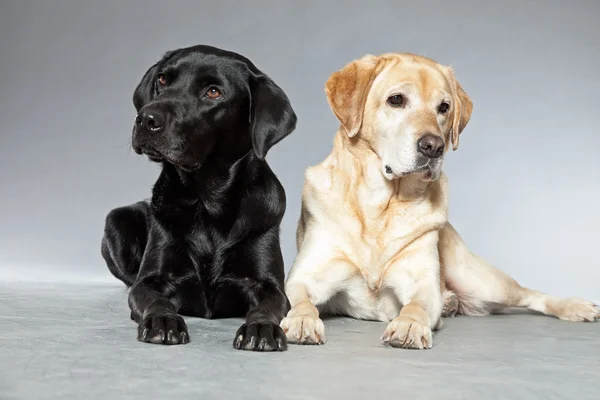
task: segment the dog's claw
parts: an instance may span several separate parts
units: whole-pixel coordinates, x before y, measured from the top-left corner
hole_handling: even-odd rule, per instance
[[[247,350],[251,350],[255,349],[256,339],[255,335],[250,338],[250,341],[246,344],[245,349]]]
[[[243,335],[238,335],[240,336],[237,336],[234,342],[234,346],[236,349],[240,349],[241,348],[241,344],[243,340]]]
[[[182,332],[181,336],[181,340],[183,344],[185,344],[189,343],[189,337],[187,333],[186,332]]]
[[[267,344],[267,340],[266,338],[262,338],[259,343],[258,346],[258,350],[263,351],[264,351],[265,347]]]

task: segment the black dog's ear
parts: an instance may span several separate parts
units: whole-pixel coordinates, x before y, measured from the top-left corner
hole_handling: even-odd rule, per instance
[[[136,88],[134,92],[133,98],[133,102],[135,107],[138,112],[143,106],[151,101],[153,92],[155,89],[154,85],[154,81],[156,73],[158,67],[158,63],[149,68]]]
[[[297,117],[285,92],[269,78],[264,75],[257,77],[252,92],[251,119],[251,132],[253,149],[258,158],[263,160],[270,148],[292,132],[296,128]]]

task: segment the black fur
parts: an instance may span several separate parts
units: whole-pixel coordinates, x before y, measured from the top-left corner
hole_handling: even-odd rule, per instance
[[[162,164],[162,171],[154,186],[151,200],[115,209],[107,215],[101,251],[111,273],[130,287],[129,300],[131,318],[138,323],[138,340],[146,342],[168,344],[188,343],[189,335],[182,315],[206,318],[246,317],[246,321],[236,333],[233,344],[236,349],[267,351],[286,349],[286,339],[278,324],[290,308],[284,292],[284,268],[279,239],[279,229],[286,205],[284,189],[264,159],[269,149],[295,129],[296,116],[285,93],[247,59],[238,54],[207,46],[195,46],[170,52],[147,71],[134,93],[133,100],[138,113],[132,135],[132,146],[136,152]],[[214,88],[222,94],[213,99],[206,94]]]

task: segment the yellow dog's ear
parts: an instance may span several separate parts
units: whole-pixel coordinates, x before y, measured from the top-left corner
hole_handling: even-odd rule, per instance
[[[473,107],[473,103],[468,95],[457,80],[451,67],[447,67],[448,78],[452,87],[454,108],[452,130],[451,135],[451,139],[453,150],[457,150],[459,143],[459,136],[469,122]]]
[[[360,131],[362,123],[365,104],[368,93],[375,78],[380,71],[383,64],[379,57],[368,54],[350,63],[340,70],[333,73],[328,79],[325,85],[325,90],[330,107],[347,133],[349,137],[353,137]]]

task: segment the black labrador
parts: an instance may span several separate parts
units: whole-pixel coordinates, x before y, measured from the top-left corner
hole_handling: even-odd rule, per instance
[[[132,134],[132,146],[135,152],[163,165],[162,170],[153,188],[151,200],[114,209],[107,216],[101,252],[112,274],[130,287],[129,304],[132,319],[138,323],[138,340],[158,344],[182,344],[190,341],[187,327],[181,315],[206,318],[245,317],[246,321],[236,333],[232,346],[238,349],[263,351],[286,350],[286,338],[278,324],[291,307],[284,292],[284,269],[279,237],[280,226],[286,206],[284,189],[265,160],[266,152],[295,129],[297,117],[282,89],[244,57],[238,54],[209,46],[199,45],[169,52],[146,72],[134,93],[133,100],[137,113]]]

